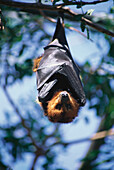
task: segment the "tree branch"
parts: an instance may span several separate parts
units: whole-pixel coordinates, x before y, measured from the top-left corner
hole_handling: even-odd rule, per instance
[[[31,170],[34,170],[35,165],[39,156],[40,156],[40,154],[36,152],[32,165]]]
[[[21,120],[23,126],[27,131],[28,135],[30,138],[32,142],[32,143],[35,147],[38,153],[40,153],[40,155],[44,154],[44,152],[42,148],[38,146],[36,142],[33,138],[31,134],[31,129],[29,129],[29,128],[26,124],[24,118],[22,117],[18,108],[13,101],[7,90],[6,86],[4,86],[6,85],[2,86],[4,93],[6,96],[9,102],[13,108],[15,112],[16,114],[17,112],[17,114]]]
[[[104,33],[113,37],[114,37],[114,33],[102,27],[97,24],[92,22],[92,21],[89,20],[84,17],[82,17],[82,21],[84,21],[86,25],[87,25],[93,28],[94,29],[95,29],[100,32]]]
[[[39,10],[42,11],[40,10],[49,11],[60,11],[64,12],[64,13],[69,15],[73,17],[75,17],[79,15],[79,14],[76,13],[69,8],[67,7],[62,7],[59,5],[51,6],[53,5],[47,5],[39,3],[29,3],[19,2],[6,0],[4,1],[5,0],[0,0],[0,4],[5,5],[12,7],[18,8],[22,10],[27,11],[27,9],[29,13],[29,10],[35,10],[39,12]],[[97,24],[96,24],[89,20],[85,17],[82,17],[81,20],[83,22],[87,25],[95,29],[100,32],[104,33],[113,37],[114,37],[114,33],[108,30],[101,27]],[[102,1],[97,1],[99,3],[104,2],[106,1],[100,0]],[[97,2],[95,1],[94,1],[95,4]]]
[[[52,144],[52,146],[59,145],[60,145],[60,144],[65,146],[73,144],[75,144],[88,141],[94,141],[102,139],[108,136],[113,136],[114,134],[114,129],[110,129],[110,130],[98,132],[93,135],[92,137],[88,138],[87,138],[76,140],[69,142],[62,142],[58,141],[60,142],[54,142],[56,143]]]
[[[25,9],[29,9],[33,10],[31,9],[36,10],[55,10],[59,11],[59,8],[58,10],[56,6],[42,4],[40,3],[31,3],[21,2],[9,0],[0,0],[0,4],[8,6],[22,9],[27,10]]]
[[[97,5],[95,4],[106,2],[110,0],[97,0],[95,1],[90,2],[80,1],[76,1],[72,2],[72,1],[64,3],[58,4],[58,6],[62,6],[61,7],[69,5],[78,5],[82,6],[87,5]]]
[[[65,3],[61,3],[56,5],[51,6],[53,5],[46,5],[38,2],[36,3],[31,3],[21,2],[9,0],[5,0],[4,2],[4,0],[0,0],[0,2],[1,4],[9,6],[23,9],[27,8],[27,9],[29,8],[30,9],[34,8],[33,9],[37,8],[36,9],[40,8],[41,9],[45,9],[45,11],[47,7],[48,9],[46,10],[48,10],[54,7],[58,7],[58,8],[68,5],[78,5],[82,6],[87,5],[97,5],[95,4],[106,2],[110,0],[98,0],[90,2],[80,1],[73,1],[75,2],[70,1]],[[23,3],[23,8],[22,6]]]
[[[98,151],[100,147],[104,142],[104,137],[103,137],[99,140],[101,141],[95,140],[93,140],[85,157],[85,158],[90,156],[91,152],[96,151]],[[105,123],[109,121],[109,116],[110,118],[109,114],[106,114],[102,119],[99,126],[97,131],[98,131],[97,135],[98,133],[99,135],[100,131],[104,132],[109,132],[110,135],[110,130],[106,131],[104,131],[102,130],[106,129],[106,124]],[[97,157],[98,155],[97,154],[95,155],[90,159],[86,161],[84,161],[82,162],[80,167],[79,170],[86,169],[90,169],[91,165],[90,165],[92,161],[94,161]],[[107,128],[112,127],[113,122],[110,122],[110,123]],[[113,127],[111,134],[112,135],[114,135],[114,129]],[[107,135],[109,133],[105,134]]]
[[[70,26],[66,26],[66,28],[70,29],[68,30],[72,30],[76,32],[77,32],[86,38],[88,37],[83,33],[79,31],[79,30],[75,28]],[[50,17],[46,16],[42,10],[40,10],[41,15],[48,20],[54,23],[56,23],[56,20]],[[92,41],[94,40],[90,39],[88,39]]]

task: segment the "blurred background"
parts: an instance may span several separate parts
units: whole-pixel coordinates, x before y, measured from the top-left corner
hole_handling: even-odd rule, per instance
[[[22,169],[27,170],[31,169],[40,170],[46,169],[57,170],[76,170],[80,169],[89,170],[93,169],[102,170],[106,170],[114,169],[114,138],[111,136],[94,141],[89,140],[90,137],[98,131],[110,130],[113,126],[114,118],[114,98],[113,94],[114,88],[114,81],[113,77],[114,71],[114,38],[105,34],[99,32],[87,26],[84,26],[84,33],[87,37],[75,31],[71,31],[67,26],[71,26],[77,29],[81,32],[80,22],[74,20],[72,21],[66,17],[64,21],[66,25],[66,35],[72,55],[75,61],[79,66],[81,70],[81,74],[87,99],[86,105],[80,110],[79,115],[72,123],[66,124],[56,124],[52,123],[43,115],[43,111],[36,102],[37,95],[36,76],[32,71],[33,63],[33,59],[39,56],[43,53],[43,48],[51,41],[56,25],[48,20],[39,13],[31,11],[24,12],[16,8],[0,5],[1,10],[0,17],[4,26],[4,30],[0,30],[0,170],[4,170],[8,169],[18,170]],[[114,9],[112,0],[103,3],[101,3],[94,5],[84,6],[81,8],[76,8],[76,6],[72,6],[71,9],[78,13],[84,13],[91,9],[95,9],[90,17],[92,21],[109,30],[114,31],[113,9]],[[57,15],[52,13],[48,15],[52,15],[56,20]],[[26,2],[36,2],[27,0]]]

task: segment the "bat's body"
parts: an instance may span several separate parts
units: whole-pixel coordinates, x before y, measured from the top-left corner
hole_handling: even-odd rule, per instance
[[[59,17],[57,24],[56,30],[52,41],[49,45],[44,48],[45,51],[42,57],[39,58],[34,61],[34,71],[36,71],[37,77],[37,81],[38,97],[39,101],[43,108],[46,116],[48,116],[49,120],[53,122],[57,122],[66,123],[71,122],[77,115],[79,108],[85,104],[85,96],[79,75],[79,69],[77,65],[74,62],[70,53],[68,45],[65,36],[64,28],[62,24],[62,22]]]

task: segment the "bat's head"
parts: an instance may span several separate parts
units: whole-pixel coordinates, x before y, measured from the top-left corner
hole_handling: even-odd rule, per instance
[[[50,121],[54,122],[67,123],[72,122],[73,119],[78,116],[79,105],[76,101],[71,95],[69,92],[65,91],[58,91],[60,92],[56,92],[52,99],[48,102],[47,109],[47,114],[46,114],[48,117]]]

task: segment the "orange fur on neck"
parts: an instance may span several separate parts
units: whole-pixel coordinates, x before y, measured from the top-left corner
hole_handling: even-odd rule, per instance
[[[77,118],[79,108],[79,104],[76,101],[70,94],[71,93],[68,93],[69,99],[67,102],[67,104],[69,104],[73,107],[69,110],[68,111],[65,107],[65,106],[64,104],[60,110],[59,110],[55,108],[57,104],[61,104],[60,95],[60,93],[63,91],[58,91],[60,92],[56,92],[56,93],[53,97],[48,103],[47,110],[47,115],[50,121],[54,122],[58,122],[65,123],[72,122],[72,121],[76,116]],[[64,117],[63,115],[64,112]]]
[[[41,60],[43,56],[41,56],[33,60],[33,71],[36,72],[39,66]]]

